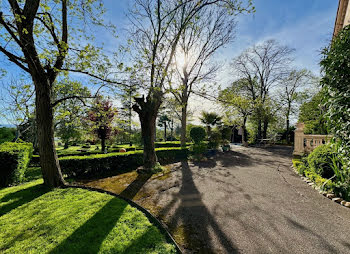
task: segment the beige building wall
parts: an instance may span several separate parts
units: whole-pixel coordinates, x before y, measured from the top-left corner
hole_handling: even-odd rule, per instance
[[[336,20],[334,30],[333,36],[336,36],[341,29],[345,26],[350,24],[350,1],[348,0],[339,0],[339,2]]]
[[[350,24],[350,4],[348,1],[348,5],[347,7],[345,16],[344,23],[343,27]]]

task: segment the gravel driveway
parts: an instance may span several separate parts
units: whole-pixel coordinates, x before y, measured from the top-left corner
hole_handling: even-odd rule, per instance
[[[171,165],[169,174],[160,177],[152,178],[138,177],[122,191],[118,188],[109,183],[119,184],[115,177],[109,178],[87,183],[88,186],[101,187],[128,197],[145,207],[165,223],[175,239],[186,253],[350,253],[350,209],[341,206],[329,200],[310,187],[297,176],[291,168],[291,157],[292,149],[288,147],[257,148],[234,146],[231,152],[218,154],[215,159],[199,163],[183,162]]]

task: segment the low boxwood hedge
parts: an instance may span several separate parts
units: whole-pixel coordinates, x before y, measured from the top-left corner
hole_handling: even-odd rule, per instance
[[[25,173],[28,167],[28,165],[32,156],[33,151],[33,147],[31,143],[22,143],[6,142],[0,145],[0,161],[1,165],[0,176],[0,187],[5,187],[14,184],[18,183],[23,182]]]
[[[138,150],[124,153],[117,153],[101,154],[85,156],[68,156],[59,158],[62,171],[65,174],[69,177],[78,177],[96,175],[103,175],[110,172],[117,172],[119,173],[132,171],[143,165],[143,151]],[[158,160],[161,164],[172,163],[187,158],[189,151],[187,148],[160,148],[156,149]]]

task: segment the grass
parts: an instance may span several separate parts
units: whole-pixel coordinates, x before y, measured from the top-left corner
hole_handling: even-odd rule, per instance
[[[0,190],[0,253],[175,253],[175,246],[166,242],[165,238],[155,226],[151,224],[145,215],[122,200],[110,195],[74,188],[49,190],[42,185],[42,180],[40,179],[22,185],[6,188]]]

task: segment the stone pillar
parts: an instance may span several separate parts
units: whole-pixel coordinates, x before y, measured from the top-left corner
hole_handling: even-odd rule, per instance
[[[293,132],[295,132],[294,144],[294,148],[293,155],[303,155],[305,151],[304,150],[304,123],[298,123],[297,125],[297,129]]]

